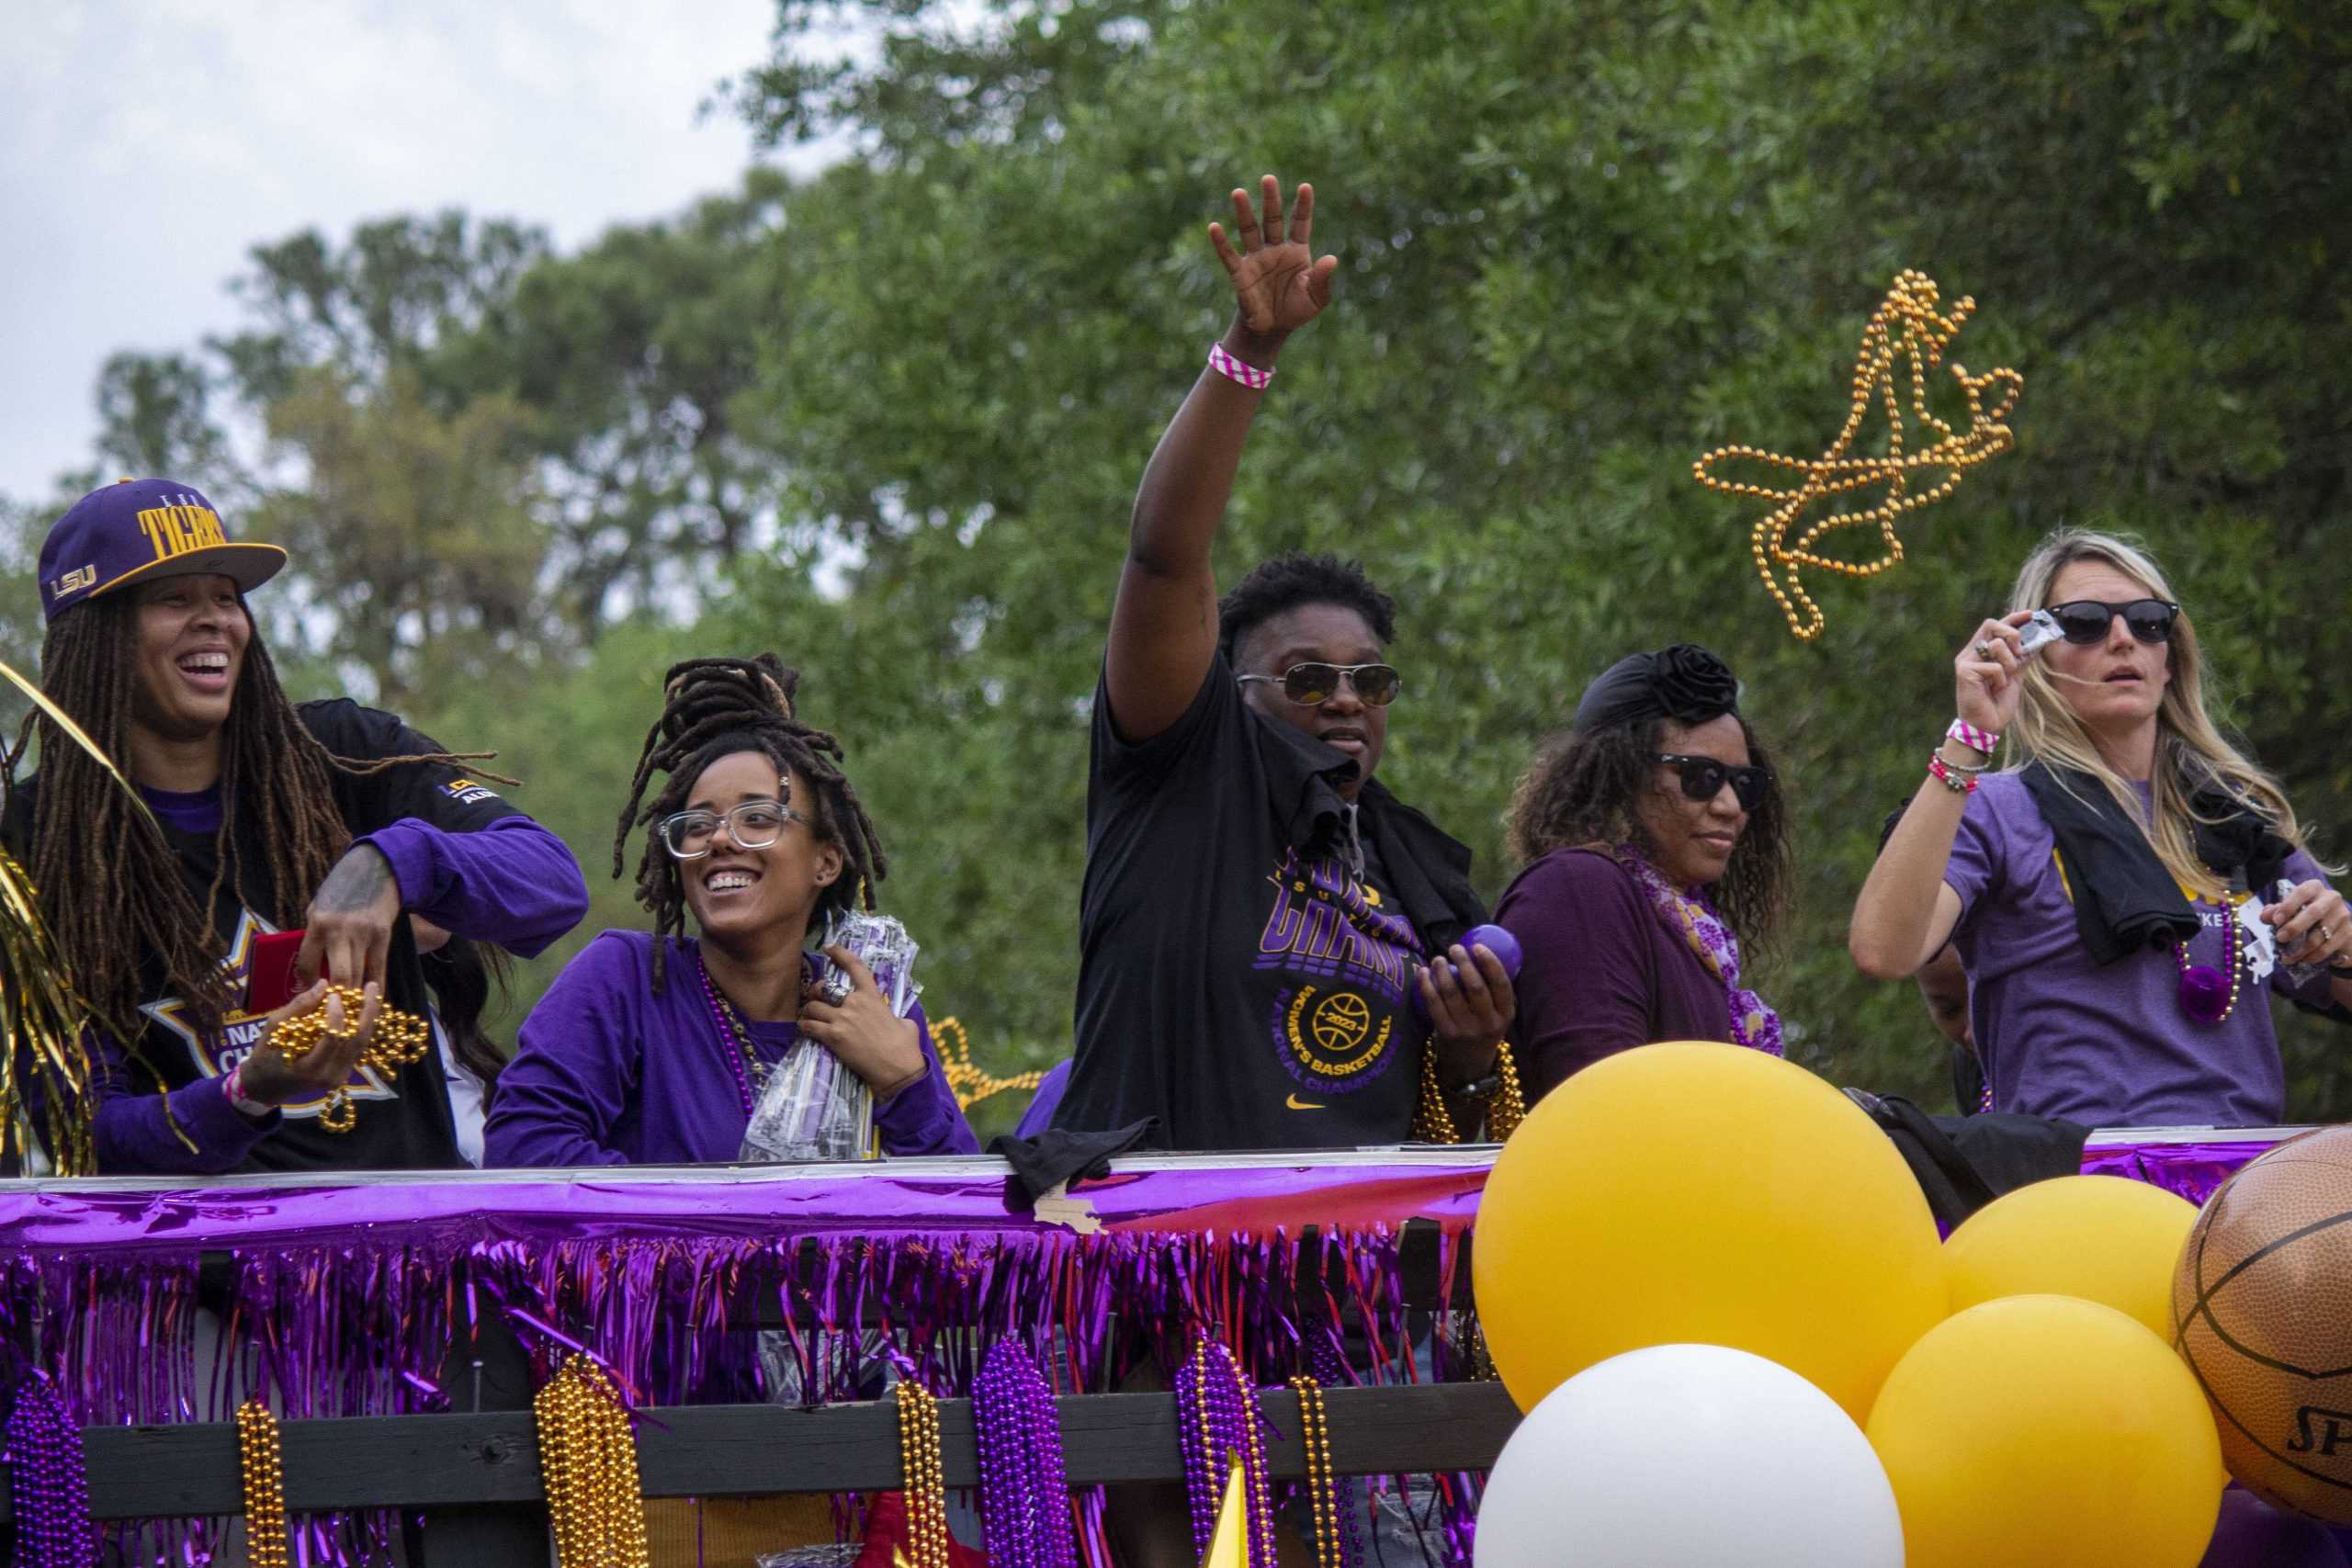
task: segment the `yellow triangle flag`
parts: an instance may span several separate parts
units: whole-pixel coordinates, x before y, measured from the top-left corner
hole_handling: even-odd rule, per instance
[[[1227,1483],[1209,1546],[1202,1561],[1202,1568],[1249,1568],[1249,1529],[1243,1466],[1238,1455],[1230,1455]]]

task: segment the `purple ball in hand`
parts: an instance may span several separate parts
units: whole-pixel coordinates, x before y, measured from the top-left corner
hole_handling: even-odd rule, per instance
[[[1516,979],[1524,957],[1519,941],[1506,929],[1495,924],[1482,924],[1470,929],[1461,939],[1461,945],[1469,950],[1483,944],[1492,953],[1509,978]],[[1427,1004],[1417,980],[1410,987],[1413,1006],[1417,1016],[1428,1019]],[[1432,962],[1451,962],[1441,955]]]
[[[1496,956],[1507,977],[1515,979],[1521,966],[1523,955],[1519,941],[1506,929],[1495,924],[1482,924],[1471,929],[1461,941],[1465,949],[1483,944]]]

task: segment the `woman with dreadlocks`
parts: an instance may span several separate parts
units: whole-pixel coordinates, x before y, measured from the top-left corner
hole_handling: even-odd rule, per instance
[[[1647,1043],[1716,1040],[1781,1054],[1780,1019],[1746,983],[1742,964],[1773,938],[1788,904],[1791,868],[1782,801],[1770,759],[1737,705],[1738,685],[1730,670],[1705,649],[1685,644],[1626,657],[1596,679],[1580,697],[1569,731],[1544,747],[1520,782],[1507,819],[1512,852],[1528,863],[1498,904],[1496,919],[1521,944],[1515,1030],[1531,1100],[1601,1057]]]
[[[817,965],[808,940],[888,871],[875,828],[843,773],[839,741],[795,716],[797,672],[769,656],[686,660],[667,672],[664,708],[649,733],[616,832],[613,875],[620,876],[631,831],[649,829],[637,872],[637,898],[653,915],[654,931],[605,931],[567,966],[520,1028],[517,1056],[501,1077],[485,1138],[491,1166],[732,1162],[737,1157],[765,1074],[804,1036],[820,1042],[871,1088],[884,1152],[901,1155],[978,1152],[944,1076],[920,1006],[899,1018],[865,964],[842,947],[822,950],[854,979],[854,990],[836,1006],[812,994]],[[682,934],[690,913],[700,937]],[[647,799],[654,773],[667,782]]]
[[[462,1163],[439,1051],[394,1072],[359,1064],[381,1009],[431,1014],[412,918],[447,934],[536,954],[576,922],[586,908],[585,882],[564,843],[456,767],[463,761],[388,715],[345,701],[289,703],[243,598],[285,564],[280,547],[229,539],[212,505],[191,487],[150,479],[95,490],[50,529],[40,556],[45,691],[128,773],[150,809],[143,812],[46,717],[39,721],[42,770],[10,793],[5,830],[41,891],[42,910],[94,1020],[94,1159],[105,1173],[453,1167]],[[257,935],[299,927],[300,997],[276,1014],[256,1017],[243,1007]],[[273,1043],[280,1023],[324,1006],[329,1032],[312,1049],[290,1059]],[[321,976],[366,998],[356,1020],[325,996]],[[346,1095],[353,1121],[341,1132],[328,1108]]]

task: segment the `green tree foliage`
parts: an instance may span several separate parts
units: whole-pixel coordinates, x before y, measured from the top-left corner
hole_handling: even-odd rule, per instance
[[[1509,879],[1499,820],[1516,774],[1591,674],[1628,649],[1698,639],[1733,660],[1797,806],[1804,884],[1793,937],[1762,976],[1803,1059],[1836,1078],[1941,1100],[1943,1054],[1911,988],[1861,981],[1844,954],[1843,929],[1883,815],[1912,788],[1951,702],[1950,657],[2041,532],[2065,522],[2138,531],[2170,567],[2227,685],[2228,712],[2318,827],[2322,852],[2350,857],[2345,475],[2352,464],[2352,315],[2342,304],[2352,19],[2339,0],[1916,6],[1831,0],[1772,8],[1662,0],[1136,4],[779,0],[776,52],[730,83],[726,97],[771,142],[846,132],[854,154],[797,189],[763,170],[672,221],[623,228],[567,256],[526,228],[444,215],[264,246],[241,288],[253,324],[201,358],[109,366],[106,454],[216,464],[222,408],[258,416],[278,445],[255,505],[305,551],[300,618],[452,746],[498,745],[601,889],[588,929],[638,919],[606,872],[613,816],[667,662],[700,651],[775,649],[805,669],[804,710],[844,737],[851,773],[894,852],[884,899],[918,934],[933,1011],[965,1017],[987,1065],[1007,1071],[1064,1054],[1074,977],[1087,715],[1136,477],[1230,304],[1202,233],[1231,187],[1267,171],[1317,185],[1317,243],[1341,256],[1336,307],[1290,347],[1248,457],[1219,556],[1227,577],[1284,547],[1359,555],[1398,598],[1408,687],[1383,773],[1475,847],[1490,894]],[[2016,448],[1904,528],[1905,562],[1867,583],[1815,579],[1828,630],[1794,642],[1748,562],[1753,511],[1692,483],[1692,458],[1731,440],[1811,457],[1837,432],[1861,322],[1906,265],[1981,304],[1953,358],[2026,373]],[[2342,1036],[2300,1021],[2286,1028],[2294,1115],[2352,1116]],[[831,28],[863,41],[838,61],[813,46]]]
[[[902,898],[988,956],[983,1038],[1057,1041],[1070,989],[1085,713],[1135,475],[1227,307],[1200,233],[1228,187],[1268,169],[1318,184],[1318,240],[1341,254],[1339,306],[1291,348],[1249,457],[1221,556],[1227,573],[1287,545],[1360,554],[1401,599],[1411,712],[1398,714],[1386,772],[1476,848],[1490,889],[1507,877],[1498,821],[1514,775],[1589,675],[1625,650],[1689,637],[1732,658],[1800,807],[1805,883],[1794,942],[1769,978],[1812,1063],[1838,1077],[1938,1097],[1942,1066],[1915,995],[1857,977],[1842,933],[1881,817],[1911,788],[1950,694],[1950,655],[2041,531],[2064,521],[2134,528],[2172,564],[2239,699],[2231,710],[2341,852],[2343,684],[2345,567],[2315,532],[2340,519],[2352,404],[2338,373],[2352,329],[2326,284],[2347,247],[2337,189],[2347,47],[2321,7],[1813,5],[1773,12],[1705,5],[1295,7],[1240,0],[1208,6],[993,6],[983,15],[882,4],[855,7],[884,38],[871,66],[808,71],[786,55],[736,85],[736,101],[772,136],[808,135],[850,116],[873,151],[802,196],[774,265],[793,312],[769,348],[766,437],[786,463],[789,507],[863,552],[837,620],[854,689],[812,681],[812,703],[870,749],[920,731],[922,772],[864,782],[908,851]],[[1865,587],[1832,581],[1826,636],[1792,642],[1747,563],[1749,513],[1693,485],[1690,459],[1727,439],[1811,456],[1838,429],[1860,322],[1906,264],[1982,300],[1956,358],[2027,372],[2018,451],[1907,527],[1907,564]],[[2299,1112],[2342,1111],[2352,1099],[2333,1038],[2297,1030],[2288,1040]],[[807,579],[787,570],[744,580],[768,626],[795,625]]]

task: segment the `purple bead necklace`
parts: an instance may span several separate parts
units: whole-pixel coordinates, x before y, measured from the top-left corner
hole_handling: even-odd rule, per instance
[[[17,1540],[15,1558],[17,1568],[94,1568],[98,1559],[97,1537],[90,1517],[81,1438],[54,1387],[38,1370],[20,1387],[5,1431],[5,1450],[0,1456],[9,1470]]]
[[[767,1068],[758,1058],[748,1031],[732,1007],[720,993],[697,952],[696,964],[705,996],[738,1089],[740,1103],[748,1121],[753,1111],[756,1088],[763,1083]]]
[[[1224,1342],[1204,1333],[1173,1382],[1195,1553],[1204,1553],[1212,1538],[1230,1465],[1238,1457],[1243,1467],[1249,1568],[1275,1568],[1274,1537],[1267,1468],[1254,1390]]]
[[[1018,1340],[1008,1337],[996,1344],[971,1386],[981,1476],[980,1504],[985,1547],[991,1568],[1074,1568],[1077,1556],[1060,1429],[1052,1394],[1033,1359]]]

